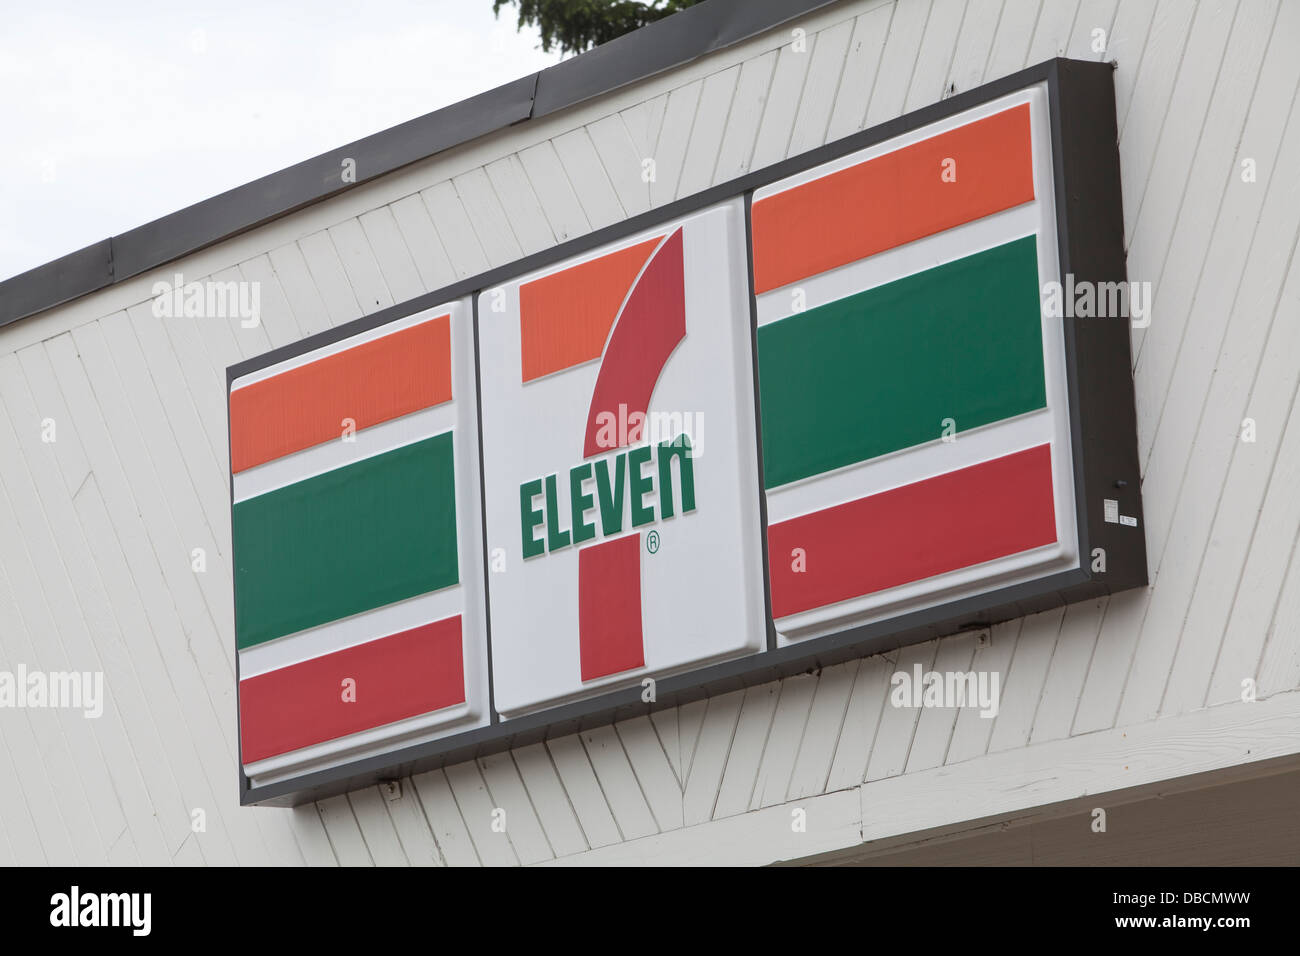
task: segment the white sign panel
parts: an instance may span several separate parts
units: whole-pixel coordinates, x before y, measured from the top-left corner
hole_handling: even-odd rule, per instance
[[[485,490],[495,704],[506,718],[763,649],[765,640],[752,364],[743,204],[738,198],[481,293],[479,307]]]

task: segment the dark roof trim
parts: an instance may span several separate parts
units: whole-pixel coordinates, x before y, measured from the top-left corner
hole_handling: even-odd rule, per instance
[[[541,117],[646,78],[758,34],[835,0],[710,0],[628,34],[557,65],[284,169],[0,282],[0,327],[127,279],[466,142],[529,119]],[[344,158],[355,159],[357,183],[342,183],[341,174]]]
[[[538,80],[533,116],[540,117],[659,73],[744,40],[819,7],[827,5],[833,0],[712,0],[690,8],[604,44],[580,56],[567,60],[537,74]]]

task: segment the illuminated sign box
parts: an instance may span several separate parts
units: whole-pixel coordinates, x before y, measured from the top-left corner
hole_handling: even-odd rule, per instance
[[[1041,83],[756,190],[753,195],[753,243],[772,609],[782,642],[824,634],[1074,567],[1079,563],[1064,326],[1042,308],[1042,287],[1060,280],[1047,91]]]
[[[241,769],[253,787],[274,784],[489,722],[486,621],[483,599],[477,423],[470,302],[462,300],[439,305],[233,377],[229,397]]]
[[[752,684],[1146,583],[1111,67],[1058,59],[569,243],[232,368],[229,373],[243,802],[294,804]]]

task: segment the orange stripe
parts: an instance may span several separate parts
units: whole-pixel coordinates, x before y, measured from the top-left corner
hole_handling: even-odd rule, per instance
[[[232,470],[236,472],[342,436],[344,419],[353,418],[357,431],[452,399],[450,355],[450,315],[442,315],[411,327],[356,346],[233,391],[230,397],[231,447]]]
[[[1023,104],[754,202],[752,220],[756,293],[761,293],[1034,199],[1029,105]],[[945,182],[942,177],[947,159],[955,161],[955,181]]]
[[[611,326],[636,277],[662,237],[652,239],[522,285],[520,290],[522,378],[524,382],[598,358],[602,353]]]

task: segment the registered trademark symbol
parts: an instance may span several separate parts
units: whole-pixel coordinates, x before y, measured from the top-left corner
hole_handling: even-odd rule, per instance
[[[647,534],[646,543],[646,547],[649,553],[654,554],[659,550],[660,544],[660,538],[657,531],[652,530]]]

